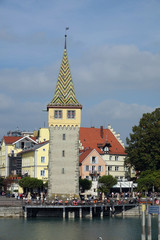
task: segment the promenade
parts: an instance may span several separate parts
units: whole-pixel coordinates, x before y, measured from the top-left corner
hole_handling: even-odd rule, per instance
[[[41,217],[48,216],[66,218],[79,218],[90,217],[88,218],[98,217],[103,218],[104,216],[125,215],[129,210],[131,215],[141,215],[141,204],[133,199],[127,200],[124,199],[120,200],[110,199],[103,201],[97,200],[88,200],[84,201],[76,200],[64,200],[66,201],[58,200],[54,200],[50,201],[44,200],[33,200],[19,199],[3,197],[0,197],[0,208],[3,213],[2,209],[9,211],[10,207],[12,210],[18,208],[22,210],[23,208],[23,215],[25,218],[32,217]]]

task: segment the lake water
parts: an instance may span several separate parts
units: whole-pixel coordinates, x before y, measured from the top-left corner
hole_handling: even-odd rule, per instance
[[[22,218],[14,219],[4,219],[0,218],[0,240],[55,240],[96,240],[99,235],[105,240],[141,240],[141,218],[137,217],[128,217],[124,218],[118,217],[110,218],[112,217],[106,217],[103,219],[95,218],[91,220],[87,219],[79,220],[80,219],[72,220],[67,220],[51,218],[34,218],[26,220]],[[152,217],[152,240],[157,240],[158,222],[156,217]]]

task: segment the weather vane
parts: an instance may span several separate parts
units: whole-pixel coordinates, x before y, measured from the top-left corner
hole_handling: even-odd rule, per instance
[[[69,27],[66,27],[65,30],[65,50],[66,48],[66,43],[67,33],[66,35],[67,31],[68,29],[69,31]]]
[[[66,27],[65,30],[65,37],[67,37],[67,30],[69,30],[69,27]]]

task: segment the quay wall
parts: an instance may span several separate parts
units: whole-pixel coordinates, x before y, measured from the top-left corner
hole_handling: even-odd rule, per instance
[[[22,207],[20,206],[1,206],[0,209],[0,217],[2,218],[17,217],[22,217],[24,216],[24,212]]]
[[[113,210],[111,211],[109,206],[107,207],[103,206],[103,207],[98,206],[96,207],[92,206],[80,207],[81,206],[73,207],[70,209],[69,207],[65,207],[47,206],[33,206],[35,207],[30,206],[26,207],[18,206],[0,206],[0,218],[17,217],[25,217],[26,211],[27,211],[28,218],[29,217],[38,217],[42,216],[63,217],[63,213],[65,210],[65,215],[66,215],[68,219],[70,212],[74,212],[75,216],[75,217],[79,217],[80,212],[79,208],[83,209],[82,210],[82,217],[87,217],[87,214],[90,214],[89,209],[91,209],[93,218],[95,216],[101,216],[101,215],[103,211],[103,216],[110,216],[114,215],[125,216],[141,216],[142,208],[141,210],[141,205],[137,205],[139,206],[132,207],[132,208],[125,206],[125,208],[121,206],[122,207],[115,206],[114,211]]]

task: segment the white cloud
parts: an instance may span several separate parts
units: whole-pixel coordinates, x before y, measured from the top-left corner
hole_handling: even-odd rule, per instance
[[[134,46],[124,46],[104,46],[100,48],[91,49],[77,60],[69,58],[70,66],[77,97],[79,102],[83,104],[82,123],[85,126],[89,126],[94,125],[98,126],[103,125],[106,127],[109,123],[125,138],[131,130],[133,125],[137,124],[143,113],[153,111],[159,101],[159,95],[160,83],[159,79],[160,73],[160,55],[156,55],[148,52],[141,51]],[[61,59],[57,59],[59,63],[56,62],[50,66],[39,69],[31,68],[22,70],[16,69],[10,69],[0,70],[0,82],[1,86],[0,105],[0,110],[6,110],[1,118],[0,123],[4,128],[6,132],[10,129],[19,126],[26,127],[31,129],[38,128],[48,118],[42,114],[42,110],[52,98],[55,90]],[[148,97],[148,91],[151,97]]]
[[[17,98],[37,98],[41,99],[42,96],[49,95],[46,93],[50,92],[50,91],[52,87],[52,92],[54,92],[54,87],[56,83],[58,75],[56,71],[54,66],[44,69],[40,69],[42,70],[36,69],[29,69],[25,70],[11,69],[0,70],[0,75],[1,91],[2,91],[9,95],[13,95]],[[52,77],[55,76],[56,74],[56,77]]]
[[[8,111],[8,109],[10,109],[13,105],[13,99],[10,98],[10,96],[6,95],[0,93],[0,111]]]
[[[102,125],[105,127],[107,127],[109,123],[115,129],[117,133],[120,133],[123,140],[125,142],[126,137],[132,132],[132,128],[134,125],[138,125],[139,121],[143,114],[144,113],[150,112],[154,111],[154,108],[148,106],[135,104],[128,104],[123,102],[112,100],[106,100],[93,106],[89,108],[84,108],[84,110],[82,113],[82,125],[85,126],[91,127],[92,126],[99,127]]]
[[[27,101],[23,103],[23,102],[12,100],[12,105],[8,104],[8,108],[3,111],[2,111],[0,107],[1,112],[0,125],[1,126],[0,131],[0,137],[2,138],[3,135],[6,135],[9,130],[14,130],[18,127],[21,130],[28,130],[32,131],[36,129],[37,131],[40,127],[47,126],[47,113],[43,112],[43,107],[41,103],[37,102],[31,102]],[[0,99],[1,101],[1,97],[0,95]]]
[[[111,46],[113,47],[104,46],[100,48],[92,49],[88,52],[78,61],[73,63],[74,65],[73,72],[74,80],[75,78],[82,89],[85,84],[87,89],[89,88],[92,90],[89,92],[100,90],[102,94],[104,91],[113,89],[128,90],[134,89],[143,90],[155,90],[160,87],[160,83],[159,79],[160,73],[160,54],[153,54],[149,52],[141,51],[135,46],[119,45],[121,46]],[[94,86],[94,90],[93,90],[92,86]]]

